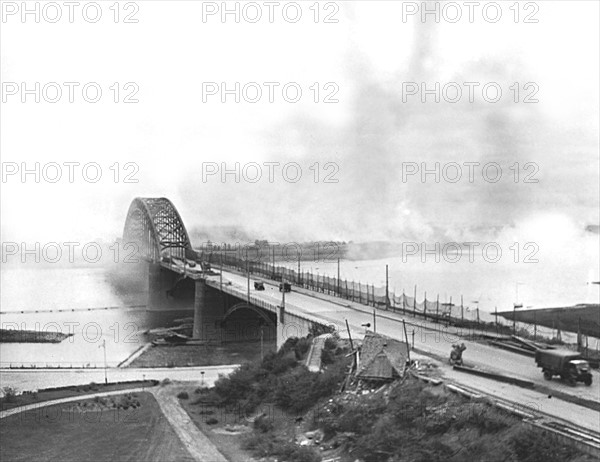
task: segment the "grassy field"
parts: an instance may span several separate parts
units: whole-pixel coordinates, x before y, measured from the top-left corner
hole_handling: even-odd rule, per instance
[[[132,368],[149,367],[180,367],[237,364],[250,361],[260,360],[261,347],[259,342],[248,342],[244,343],[227,343],[222,346],[208,345],[164,345],[151,347],[132,362],[128,367]],[[275,342],[264,342],[264,352],[275,351]]]
[[[157,402],[150,393],[140,393],[126,397],[97,400],[92,399],[60,405],[50,406],[12,416],[2,420],[0,428],[0,461],[43,461],[54,460],[79,462],[86,461],[102,462],[149,461],[181,461],[185,462],[193,460],[161,412]]]
[[[104,385],[92,383],[87,385],[70,386],[53,389],[41,390],[35,393],[27,393],[11,396],[4,396],[0,398],[0,410],[7,410],[12,408],[51,400],[100,392],[106,392],[132,388],[152,387],[157,383],[147,379],[147,381],[136,381]]]

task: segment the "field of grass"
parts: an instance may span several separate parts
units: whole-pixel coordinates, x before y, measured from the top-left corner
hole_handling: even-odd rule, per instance
[[[259,342],[245,342],[243,343],[227,343],[222,346],[210,345],[166,345],[154,346],[145,351],[127,367],[131,368],[154,367],[180,367],[237,364],[260,359],[261,347]],[[275,342],[264,342],[263,347],[265,352],[275,351]]]
[[[76,462],[89,461],[100,462],[155,461],[159,462],[176,461],[190,462],[193,460],[161,412],[158,404],[151,394],[145,392],[125,397],[105,399],[92,399],[41,408],[2,419],[0,429],[0,461],[38,461],[59,460],[65,462]]]
[[[158,383],[147,379],[146,381],[135,381],[119,383],[109,383],[108,385],[92,383],[87,385],[82,385],[40,390],[34,393],[27,393],[15,395],[11,394],[16,390],[10,390],[12,392],[0,398],[0,410],[7,410],[15,407],[74,396],[97,393],[98,392],[105,392],[135,388],[152,387]],[[3,391],[6,393],[6,387]]]

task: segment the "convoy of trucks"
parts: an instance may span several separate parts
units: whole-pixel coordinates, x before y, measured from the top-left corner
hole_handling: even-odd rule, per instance
[[[535,360],[537,365],[542,368],[543,375],[546,380],[552,380],[553,376],[558,375],[570,384],[574,386],[578,382],[582,382],[589,387],[592,383],[592,377],[588,361],[583,360],[580,353],[568,350],[550,349],[538,349],[535,354]]]

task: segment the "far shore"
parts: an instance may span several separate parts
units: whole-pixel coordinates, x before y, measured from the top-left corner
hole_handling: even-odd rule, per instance
[[[0,343],[59,343],[73,335],[72,333],[66,334],[59,332],[51,332],[53,331],[46,332],[27,330],[5,329],[0,329]]]

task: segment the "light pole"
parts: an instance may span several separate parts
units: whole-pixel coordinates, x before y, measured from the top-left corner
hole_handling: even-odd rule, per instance
[[[337,294],[339,298],[340,296],[340,258],[338,258],[337,261]]]
[[[105,385],[109,384],[108,383],[107,376],[107,366],[106,347],[106,343],[104,338],[102,343],[99,347],[103,348],[104,362],[104,371]]]
[[[518,308],[522,308],[523,304],[519,304],[519,298],[518,289],[519,285],[525,285],[525,283],[520,282],[516,282],[515,284],[516,296],[516,300],[514,304],[513,302],[513,335],[516,335],[516,309]]]
[[[386,293],[386,310],[389,310],[390,306],[389,291],[389,273],[388,266],[386,263],[386,277],[385,281]]]
[[[247,281],[247,303],[250,304],[250,274],[249,265],[248,252],[248,248],[246,248],[246,261]]]

